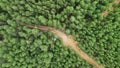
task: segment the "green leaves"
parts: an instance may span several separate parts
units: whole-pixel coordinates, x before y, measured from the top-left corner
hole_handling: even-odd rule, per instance
[[[9,20],[7,20],[7,22],[10,26],[14,27],[18,26],[16,24],[16,22]]]
[[[98,0],[92,1],[94,0],[67,0],[69,1],[61,0],[47,0],[39,1],[35,0],[27,1],[22,0],[20,1],[1,0],[0,3],[0,19],[1,23],[3,21],[7,23],[7,25],[1,26],[0,27],[0,33],[5,36],[4,37],[4,41],[0,41],[0,58],[4,58],[9,62],[2,63],[0,64],[0,68],[10,67],[13,68],[32,68],[36,67],[41,68],[71,68],[80,68],[78,67],[85,68],[94,68],[86,62],[81,59],[71,48],[68,48],[64,47],[62,41],[53,34],[49,32],[45,32],[38,30],[38,27],[36,27],[33,29],[29,28],[25,26],[21,26],[16,23],[16,21],[23,22],[29,24],[41,25],[45,25],[50,26],[65,32],[69,35],[69,34],[75,36],[77,41],[81,42],[80,43],[79,45],[81,49],[82,49],[92,57],[96,59],[97,59],[98,62],[103,63],[103,65],[114,68],[117,66],[119,67],[119,61],[113,61],[115,60],[119,60],[119,52],[120,28],[119,24],[120,20],[120,14],[119,5],[116,5],[114,11],[111,12],[108,16],[104,17],[100,13],[110,8],[111,6],[111,2],[113,2],[113,0],[108,1],[106,0],[101,0],[103,1]]]
[[[8,16],[3,13],[0,13],[0,21],[5,21],[7,17]]]
[[[44,45],[40,46],[42,45],[39,45],[41,50],[47,52],[48,50],[48,46]]]
[[[72,17],[70,18],[71,22],[75,22],[76,18],[74,16],[70,16]]]
[[[39,31],[37,28],[37,27],[34,29],[32,29],[32,34],[37,35],[38,35]]]
[[[46,25],[47,19],[43,16],[39,16],[38,18],[40,22],[44,25]]]
[[[67,34],[70,34],[71,31],[68,29],[66,31]]]
[[[2,63],[2,67],[8,67],[12,66],[8,63],[4,63],[3,65]]]
[[[13,11],[14,10],[18,10],[18,7],[16,6],[12,6]]]
[[[27,35],[25,33],[21,32],[19,32],[19,35],[22,37],[27,37]]]

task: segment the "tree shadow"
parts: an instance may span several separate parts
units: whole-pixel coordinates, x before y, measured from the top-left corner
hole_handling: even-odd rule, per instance
[[[2,34],[0,34],[0,41],[2,41],[4,39]]]

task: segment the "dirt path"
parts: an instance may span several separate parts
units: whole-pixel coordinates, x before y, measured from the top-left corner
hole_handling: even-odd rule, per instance
[[[104,68],[104,66],[99,65],[96,61],[88,56],[85,52],[80,49],[77,45],[79,42],[75,41],[73,37],[72,36],[68,36],[64,33],[59,30],[56,29],[51,27],[45,26],[38,26],[38,29],[48,32],[49,31],[56,35],[60,38],[61,38],[64,45],[67,46],[71,46],[73,50],[77,53],[84,59],[94,66],[96,66],[96,68]],[[19,23],[20,25],[29,27],[30,28],[35,28],[35,25],[31,25],[23,23]]]
[[[59,30],[52,27],[44,26],[39,26],[38,29],[45,31],[49,32],[47,31],[49,31],[61,38],[64,45],[67,46],[71,46],[73,50],[77,53],[84,59],[91,64],[97,68],[105,68],[105,67],[99,64],[93,59],[88,56],[85,52],[80,49],[77,45],[79,42],[75,41],[73,37],[72,36],[68,36],[64,33]],[[102,14],[103,16],[107,16],[110,11],[113,11],[114,7],[112,7],[108,10],[103,12]],[[26,26],[30,28],[35,28],[35,25],[31,25],[23,23],[18,23],[21,25]],[[117,4],[120,3],[120,0],[116,0],[113,4]]]
[[[110,12],[114,10],[114,9],[113,5],[112,7],[102,13],[103,16],[107,16]],[[120,2],[120,0],[115,0],[112,4],[112,5],[116,4],[119,4]]]

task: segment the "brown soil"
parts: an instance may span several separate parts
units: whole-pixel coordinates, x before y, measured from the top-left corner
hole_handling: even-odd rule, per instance
[[[38,29],[48,32],[49,31],[56,35],[60,38],[61,38],[64,45],[67,46],[71,46],[73,50],[77,53],[84,59],[94,66],[96,66],[98,68],[104,68],[104,66],[99,65],[96,61],[88,56],[85,52],[80,49],[77,45],[79,42],[75,41],[73,37],[72,36],[68,36],[64,33],[59,30],[52,27],[44,26],[39,26]],[[23,23],[18,23],[21,25],[26,26],[30,28],[35,28],[35,25],[31,25]]]
[[[45,31],[49,32],[47,31],[49,31],[56,35],[62,39],[64,45],[67,46],[71,46],[73,50],[77,53],[84,59],[94,66],[96,66],[96,68],[105,68],[105,67],[99,64],[93,59],[88,56],[85,52],[80,49],[77,45],[79,42],[75,41],[73,37],[72,36],[68,36],[63,32],[55,28],[46,26],[39,26],[38,29]],[[111,11],[113,11],[114,7],[112,7],[108,10],[103,12],[102,15],[104,16],[109,15],[107,14]],[[24,26],[26,26],[30,28],[35,28],[35,25],[31,25],[23,23],[18,23]],[[117,4],[120,3],[120,0],[116,0],[113,4]]]
[[[103,16],[107,16],[109,13],[110,12],[114,10],[114,7],[112,7],[102,13]],[[120,0],[115,0],[112,4],[112,5],[117,4],[119,4],[120,2]]]

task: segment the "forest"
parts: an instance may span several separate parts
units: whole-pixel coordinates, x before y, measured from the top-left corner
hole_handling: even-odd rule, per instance
[[[0,68],[120,68],[120,0],[0,0]]]

